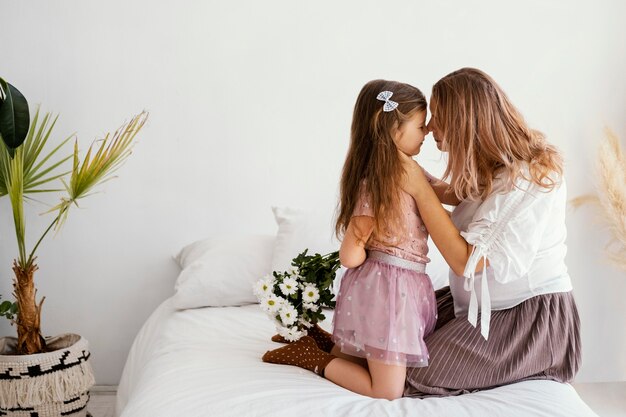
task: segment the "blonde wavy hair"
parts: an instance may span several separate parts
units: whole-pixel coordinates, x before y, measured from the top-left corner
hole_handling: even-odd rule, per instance
[[[350,144],[344,165],[340,185],[340,198],[337,211],[338,213],[335,228],[336,235],[341,238],[345,233],[361,193],[365,193],[370,199],[370,205],[374,213],[374,229],[371,237],[385,244],[392,245],[398,242],[390,240],[391,236],[402,236],[404,227],[400,205],[400,186],[404,170],[393,138],[394,132],[417,112],[426,110],[427,103],[422,91],[408,84],[385,80],[374,80],[369,82],[361,89],[354,108],[351,130]],[[387,112],[383,111],[384,102],[377,99],[377,95],[383,91],[390,91],[394,94],[390,99],[398,103],[397,109]]]
[[[547,143],[542,133],[528,127],[522,115],[513,105],[505,93],[491,77],[478,69],[470,68],[463,68],[449,74],[440,80],[433,86],[431,100],[431,110],[434,123],[443,136],[443,148],[449,152],[449,162],[443,177],[449,178],[454,192],[459,199],[469,198],[474,199],[483,198],[490,194],[495,176],[503,173],[505,180],[512,184],[521,177],[548,190],[553,189],[560,181],[563,171],[563,162],[559,151],[553,146]]]

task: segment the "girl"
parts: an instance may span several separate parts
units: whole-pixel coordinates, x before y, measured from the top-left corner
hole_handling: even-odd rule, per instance
[[[440,148],[449,153],[449,163],[445,175],[450,177],[452,192],[462,200],[449,218],[423,171],[416,162],[401,155],[406,174],[403,188],[413,196],[433,240],[451,268],[449,290],[438,293],[439,317],[436,330],[427,340],[433,362],[428,368],[408,369],[406,395],[420,397],[431,395],[456,395],[528,379],[545,379],[563,382],[571,381],[579,368],[581,358],[578,314],[566,265],[565,225],[566,191],[561,155],[539,132],[530,128],[504,92],[491,77],[478,69],[464,68],[447,75],[433,86],[431,104],[431,119],[428,126]]]
[[[343,236],[340,252],[341,263],[349,268],[342,280],[334,316],[332,341],[315,327],[313,338],[305,336],[297,342],[265,354],[262,359],[267,362],[295,365],[311,370],[340,385],[359,394],[392,400],[402,396],[406,375],[406,367],[427,367],[429,357],[424,338],[433,331],[436,321],[436,306],[433,288],[424,268],[428,260],[427,233],[412,197],[400,189],[404,172],[399,154],[411,157],[418,154],[426,133],[426,100],[418,88],[402,83],[375,79],[365,85],[358,96],[353,115],[350,146],[343,170],[336,233]]]

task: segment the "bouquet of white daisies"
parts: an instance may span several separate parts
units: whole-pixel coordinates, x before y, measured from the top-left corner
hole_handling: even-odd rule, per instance
[[[307,329],[317,322],[326,319],[321,308],[326,307],[334,308],[335,304],[331,290],[333,281],[340,266],[338,251],[323,255],[307,255],[308,248],[301,253],[292,260],[292,265],[288,271],[282,272],[275,271],[259,280],[254,287],[255,293],[260,302],[261,307],[275,323],[278,333],[287,340],[295,341],[307,334]]]

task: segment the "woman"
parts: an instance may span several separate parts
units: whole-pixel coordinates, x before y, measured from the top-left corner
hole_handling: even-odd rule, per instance
[[[427,368],[408,368],[405,396],[456,395],[528,379],[546,379],[563,382],[571,381],[580,366],[579,319],[565,262],[565,223],[566,187],[562,172],[562,159],[557,150],[546,142],[542,134],[529,128],[520,114],[494,80],[479,69],[464,68],[448,75],[434,85],[430,104],[431,116],[428,126],[441,150],[449,152],[449,163],[444,176],[450,179],[450,184],[434,181],[410,157],[402,157],[407,174],[403,188],[414,198],[427,230],[450,267],[450,287],[438,292],[439,318],[436,331],[425,340],[430,352],[430,363]],[[450,216],[440,202],[459,204]]]

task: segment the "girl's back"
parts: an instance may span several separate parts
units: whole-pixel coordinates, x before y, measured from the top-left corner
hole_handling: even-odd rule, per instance
[[[384,242],[374,237],[370,238],[365,246],[367,250],[375,250],[391,255],[411,261],[425,264],[429,262],[427,241],[428,239],[428,233],[419,214],[414,199],[408,194],[401,190],[400,195],[400,207],[402,227],[398,228],[399,232],[396,236],[389,234],[386,237],[388,242]],[[361,192],[357,201],[353,216],[367,216],[374,217],[370,199],[364,187],[361,187]]]

